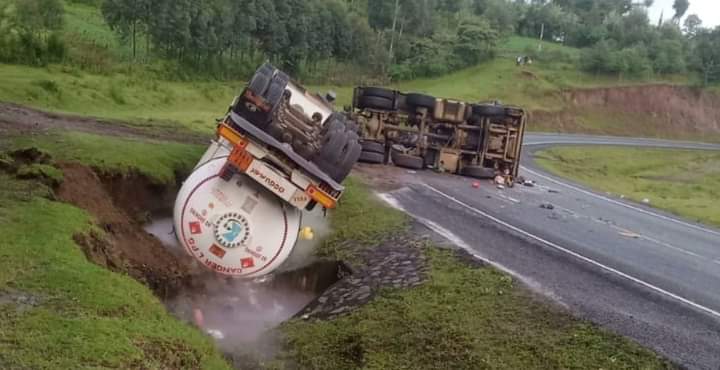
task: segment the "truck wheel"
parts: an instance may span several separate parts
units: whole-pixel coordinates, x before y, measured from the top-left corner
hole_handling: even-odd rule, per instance
[[[356,139],[348,142],[346,149],[344,152],[343,157],[337,168],[335,176],[333,177],[339,184],[348,176],[356,162],[357,162],[362,152],[362,148]]]
[[[286,88],[289,81],[289,76],[282,71],[278,71],[272,78],[265,96],[266,99],[273,109],[275,108],[282,98]]]
[[[394,110],[393,103],[390,99],[383,98],[379,97],[369,96],[360,97],[358,104],[359,108],[366,108],[384,110]]]
[[[361,156],[360,154],[359,161],[361,162],[375,164],[382,164],[384,161],[384,154],[374,152],[362,151]]]
[[[271,64],[266,62],[262,65],[256,70],[255,74],[262,74],[268,77],[268,78],[272,78],[273,75],[276,70]]]
[[[505,107],[497,105],[487,104],[472,105],[472,111],[473,115],[491,117],[497,117],[505,115]]]
[[[362,149],[365,152],[370,152],[384,154],[385,152],[385,146],[383,143],[372,141],[361,141]]]
[[[523,113],[524,112],[520,109],[516,108],[506,108],[506,114],[511,117],[518,118],[522,117]]]
[[[418,170],[423,168],[424,164],[424,158],[410,155],[407,155],[397,151],[392,151],[392,160],[395,165],[401,167]]]
[[[408,105],[418,107],[422,107],[430,109],[434,109],[436,102],[436,98],[432,96],[421,94],[414,93],[406,94],[406,101]]]
[[[325,136],[334,131],[341,130],[341,131],[346,129],[345,124],[344,126],[344,121],[339,118],[333,114],[327,121],[323,126],[321,130],[321,135]]]
[[[366,87],[362,89],[362,97],[378,97],[387,99],[392,100],[395,98],[395,92],[391,90],[382,88],[372,87]]]
[[[480,179],[491,179],[495,177],[495,169],[479,166],[464,166],[461,171],[461,174],[467,176]]]
[[[248,86],[248,89],[254,94],[258,96],[263,96],[268,87],[270,83],[270,77],[264,74],[260,73],[256,73],[253,77]]]
[[[267,93],[265,97],[268,102],[273,110],[280,102],[286,87],[288,82],[283,83],[282,81],[273,80],[268,89]]]
[[[333,159],[337,159],[341,153],[342,149],[346,146],[348,140],[348,136],[344,130],[334,130],[327,133],[323,139],[321,148],[318,154],[318,158],[325,161],[332,162]]]
[[[346,127],[349,132],[352,132],[356,134],[359,134],[360,130],[359,131],[360,128],[356,121],[348,120],[346,123]]]

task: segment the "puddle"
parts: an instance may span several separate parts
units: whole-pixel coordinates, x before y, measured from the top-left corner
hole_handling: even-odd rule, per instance
[[[165,302],[170,312],[181,319],[199,326],[215,339],[221,350],[228,352],[259,342],[268,331],[293,317],[315,298],[349,272],[341,263],[323,261],[314,261],[311,257],[316,241],[299,241],[288,261],[275,274],[252,281],[230,278],[209,273],[194,285],[202,288],[185,291]],[[169,249],[176,253],[186,253],[175,237],[172,218],[159,216],[143,228],[157,238]]]

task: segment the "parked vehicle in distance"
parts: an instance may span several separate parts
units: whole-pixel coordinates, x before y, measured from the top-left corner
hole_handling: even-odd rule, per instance
[[[501,175],[507,184],[512,185],[518,174],[522,143],[528,115],[522,108],[503,105],[496,102],[475,104],[416,93],[408,93],[377,87],[358,87],[354,90],[352,106],[348,116],[359,123],[362,149],[360,161],[368,163],[392,163],[399,166],[414,169],[432,168],[441,171],[478,178],[493,178]]]

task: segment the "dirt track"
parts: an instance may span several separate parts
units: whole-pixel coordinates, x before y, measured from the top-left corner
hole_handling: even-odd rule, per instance
[[[11,103],[0,103],[0,137],[10,135],[23,135],[43,133],[54,130],[74,131],[139,139],[149,139],[201,144],[206,144],[209,136],[182,129],[178,129],[177,125],[164,127],[159,123],[155,126],[149,125],[145,126],[131,125],[125,122],[72,115],[47,112]]]

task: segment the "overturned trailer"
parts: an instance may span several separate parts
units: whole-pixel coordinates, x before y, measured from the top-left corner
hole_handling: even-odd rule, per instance
[[[353,101],[349,116],[360,124],[363,150],[359,160],[370,163],[393,163],[399,166],[415,169],[432,168],[442,171],[479,178],[493,178],[501,175],[510,186],[518,174],[522,143],[528,115],[522,108],[503,105],[497,102],[473,104],[461,101],[374,87],[359,87],[354,90]]]

